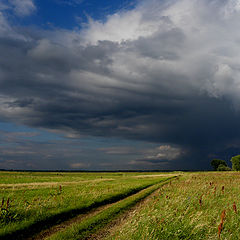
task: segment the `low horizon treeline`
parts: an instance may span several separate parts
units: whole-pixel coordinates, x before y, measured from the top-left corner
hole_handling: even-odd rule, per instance
[[[219,159],[214,159],[211,161],[211,165],[215,171],[240,171],[240,155],[239,155],[232,157],[230,161],[231,161],[232,165],[232,168],[230,168],[227,164],[225,160]]]

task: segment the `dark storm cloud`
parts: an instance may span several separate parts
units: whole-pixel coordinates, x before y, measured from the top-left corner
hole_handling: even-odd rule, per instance
[[[141,140],[158,143],[169,148],[160,150],[151,155],[148,154],[132,163],[168,163],[168,168],[203,168],[207,166],[208,158],[214,156],[224,156],[224,152],[239,143],[239,83],[240,71],[238,47],[240,36],[236,30],[240,19],[238,15],[240,7],[238,0],[218,3],[216,12],[210,14],[211,8],[217,1],[164,1],[158,6],[155,1],[143,2],[135,9],[110,16],[105,23],[91,21],[86,29],[76,32],[57,30],[53,32],[43,31],[35,35],[36,29],[27,34],[24,29],[13,29],[2,13],[0,20],[0,113],[1,119],[73,134],[76,138],[83,134],[92,136],[119,137],[125,139]],[[81,166],[81,163],[74,163],[73,167]],[[215,14],[217,21],[211,17]],[[227,29],[229,38],[225,33]]]

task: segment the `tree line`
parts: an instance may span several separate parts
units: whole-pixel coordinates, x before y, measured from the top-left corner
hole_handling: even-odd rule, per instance
[[[240,171],[240,155],[238,155],[233,157],[232,157],[230,161],[231,161],[232,165],[232,168],[231,168],[227,165],[226,161],[219,159],[214,159],[211,161],[211,165],[215,171],[232,171],[230,170],[236,171]]]

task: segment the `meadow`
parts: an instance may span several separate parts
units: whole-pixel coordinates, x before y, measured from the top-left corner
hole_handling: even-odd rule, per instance
[[[150,173],[86,173],[34,172],[0,172],[0,201],[1,206],[0,217],[0,239],[32,239],[40,232],[62,222],[88,212],[92,209],[119,201],[157,184],[173,176],[168,174]],[[135,202],[135,198],[131,201]]]
[[[170,184],[164,186],[158,190],[129,214],[129,216],[111,230],[105,240],[116,239],[121,240],[130,239],[128,240],[136,239],[141,240],[146,239],[151,240],[155,239],[166,240],[184,239],[209,240],[223,239],[228,240],[236,240],[240,239],[240,173],[236,172],[211,172],[207,173],[186,173],[181,176],[178,181],[174,181]]]
[[[240,240],[240,172],[207,172],[185,173],[181,172],[163,173],[120,172],[116,173],[84,173],[4,172],[0,172],[0,189],[1,211],[0,239],[35,239],[62,240],[73,239],[140,240],[211,239]]]

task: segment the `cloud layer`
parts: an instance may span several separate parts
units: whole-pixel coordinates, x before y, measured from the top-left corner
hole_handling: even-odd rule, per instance
[[[89,18],[89,23],[79,30],[72,31],[61,29],[55,30],[23,29],[12,26],[9,22],[3,7],[0,13],[0,119],[15,122],[34,127],[38,127],[70,133],[77,137],[84,135],[119,138],[155,142],[161,145],[170,146],[151,157],[144,157],[144,162],[154,162],[153,157],[160,161],[171,161],[172,167],[203,168],[207,166],[208,157],[224,155],[223,149],[227,151],[239,143],[239,127],[240,55],[239,51],[240,35],[238,30],[240,19],[240,0],[221,1],[209,0],[168,0],[160,1],[141,1],[134,9],[109,15],[104,23]],[[15,7],[15,12],[21,16],[30,14],[35,8],[34,2],[29,1],[10,1]]]

